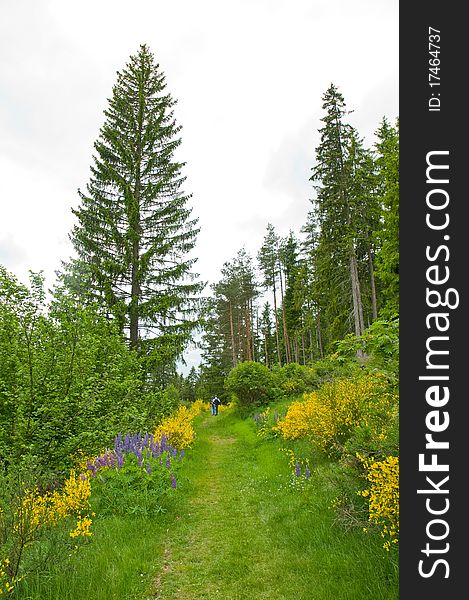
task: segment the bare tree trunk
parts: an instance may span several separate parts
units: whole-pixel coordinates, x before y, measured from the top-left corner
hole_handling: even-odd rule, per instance
[[[232,350],[232,354],[233,368],[237,363],[235,347],[234,326],[233,321],[232,305],[230,300],[229,302],[229,306],[230,328],[231,342]]]
[[[316,316],[317,338],[318,336],[318,346],[320,353],[321,358],[324,358],[323,346],[322,341],[322,335],[320,319],[320,315],[319,308],[316,315]]]
[[[249,302],[251,319],[252,327],[251,335],[252,357],[253,360],[256,360],[256,339],[258,338],[259,324],[258,313],[256,309],[256,317],[254,320],[253,305],[252,297]],[[255,323],[255,328],[254,326]]]
[[[350,271],[352,292],[355,333],[356,336],[361,336],[364,331],[364,327],[363,310],[358,272],[357,261],[354,251],[352,250],[350,257]]]
[[[275,274],[274,275],[273,291],[274,309],[275,324],[276,338],[277,353],[278,359],[278,364],[281,366],[282,363],[281,358],[279,338],[277,308],[276,295]]]
[[[370,277],[371,291],[372,316],[373,321],[377,319],[377,301],[376,286],[374,270],[373,257],[372,250],[373,249],[369,248],[368,256],[369,262]]]
[[[246,356],[248,361],[252,361],[251,342],[251,327],[249,305],[248,301],[246,301],[245,306],[246,333]]]
[[[289,338],[287,328],[286,320],[285,307],[283,289],[282,271],[280,267],[279,271],[280,277],[280,285],[281,297],[283,324],[284,341],[286,356],[286,362],[288,365],[291,361],[289,342]]]
[[[132,255],[131,288],[131,300],[129,305],[130,345],[131,349],[136,349],[138,345],[138,334],[139,312],[139,301],[140,291],[138,277],[139,245],[137,240],[133,241]]]

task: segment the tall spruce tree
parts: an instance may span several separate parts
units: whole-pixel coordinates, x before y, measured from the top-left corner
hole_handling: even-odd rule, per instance
[[[363,222],[363,197],[361,186],[357,186],[355,175],[358,165],[362,162],[364,150],[356,132],[344,119],[347,111],[343,96],[336,87],[332,84],[323,96],[323,109],[327,112],[322,119],[324,126],[320,129],[321,141],[316,150],[316,162],[311,179],[316,183],[317,198],[315,204],[321,232],[317,250],[316,279],[321,289],[330,291],[322,296],[326,298],[325,314],[328,318],[331,341],[338,339],[348,332],[347,323],[352,305],[352,319],[355,335],[361,335],[364,330],[363,302],[360,275],[358,248],[363,233],[360,228]]]
[[[70,236],[80,260],[87,263],[91,289],[107,312],[119,322],[122,330],[127,332],[132,348],[159,355],[160,360],[174,362],[183,349],[196,323],[194,308],[196,296],[203,286],[191,269],[196,259],[189,257],[199,230],[188,206],[189,195],[182,190],[185,179],[181,172],[184,164],[175,160],[175,153],[181,142],[179,135],[181,127],[176,124],[173,108],[176,102],[166,90],[165,78],[148,47],[144,44],[117,76],[105,114],[106,120],[94,145],[96,151],[86,192],[78,191],[82,202],[74,212],[78,220]]]
[[[382,205],[382,216],[380,222],[381,227],[377,230],[376,236],[381,244],[377,256],[377,275],[383,285],[383,299],[381,312],[385,317],[399,314],[399,123],[397,119],[394,127],[390,125],[387,119],[384,117],[376,134],[378,139],[376,146],[377,156],[376,160],[378,185],[378,192]]]
[[[277,283],[279,272],[279,260],[278,253],[280,238],[276,233],[273,225],[268,223],[263,243],[257,255],[258,264],[263,277],[263,285],[265,289],[272,290],[273,296],[273,308],[275,323],[276,348],[278,365],[282,364],[280,341],[277,304]]]

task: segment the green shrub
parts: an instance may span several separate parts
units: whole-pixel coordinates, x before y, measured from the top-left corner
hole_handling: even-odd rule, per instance
[[[347,377],[352,377],[360,371],[360,366],[356,360],[356,358],[345,357],[336,353],[315,362],[313,365],[316,376],[316,387],[318,387],[324,383],[337,379]]]
[[[380,319],[375,321],[367,328],[362,336],[358,337],[352,334],[347,335],[344,339],[337,343],[337,347],[338,355],[344,360],[356,357],[357,351],[361,351],[364,356],[362,362],[365,368],[372,370],[378,370],[386,374],[392,386],[397,387],[398,379],[399,353],[399,318],[395,317],[387,320]]]
[[[309,366],[301,365],[297,363],[291,363],[280,368],[276,368],[272,371],[276,386],[286,395],[295,395],[310,391],[316,386],[317,380],[316,372],[314,368]]]
[[[231,370],[225,382],[225,389],[230,393],[234,395],[240,407],[245,407],[258,406],[268,402],[273,397],[274,391],[274,379],[272,374],[268,368],[263,364],[252,361],[246,361],[239,364]]]
[[[175,385],[170,384],[163,390],[156,390],[147,394],[146,403],[148,407],[147,416],[147,422],[142,424],[143,427],[151,428],[157,425],[165,418],[174,413],[181,404],[180,394]]]

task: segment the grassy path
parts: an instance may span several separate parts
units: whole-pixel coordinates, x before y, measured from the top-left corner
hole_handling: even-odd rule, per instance
[[[394,599],[398,597],[395,585],[389,582],[389,567],[384,559],[376,559],[376,545],[370,545],[365,536],[345,532],[334,526],[332,511],[327,509],[328,495],[323,489],[316,502],[311,500],[311,495],[291,488],[291,474],[285,458],[271,443],[260,440],[250,424],[227,412],[215,417],[204,415],[198,421],[196,447],[186,456],[180,492],[183,496],[179,513],[167,534],[163,556],[148,599],[169,600],[262,600],[367,600]]]

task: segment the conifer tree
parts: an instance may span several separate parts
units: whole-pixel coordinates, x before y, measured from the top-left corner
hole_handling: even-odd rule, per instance
[[[320,131],[321,141],[316,150],[316,161],[311,180],[317,183],[316,209],[321,232],[317,252],[317,279],[323,289],[328,288],[326,312],[329,316],[329,325],[333,340],[342,337],[348,330],[343,326],[348,322],[349,301],[352,307],[354,329],[355,335],[361,335],[364,330],[363,303],[359,267],[358,244],[362,234],[359,228],[363,222],[363,210],[361,189],[357,189],[357,182],[354,176],[358,165],[362,159],[364,150],[356,132],[344,119],[347,111],[343,96],[336,87],[332,84],[323,96],[323,109],[327,112],[322,119],[324,125]]]
[[[377,166],[378,192],[382,205],[381,228],[375,233],[380,243],[380,248],[377,254],[377,275],[383,286],[383,292],[382,313],[389,316],[398,314],[399,310],[399,123],[397,119],[395,127],[391,126],[386,118],[384,117],[376,134],[378,139],[376,144],[377,156],[376,162]]]
[[[74,212],[77,222],[70,236],[79,259],[87,264],[91,290],[108,314],[117,320],[122,330],[128,333],[131,347],[159,356],[161,360],[173,362],[182,351],[196,323],[194,310],[195,298],[203,287],[192,270],[195,259],[190,257],[199,230],[188,206],[189,195],[182,190],[186,178],[182,174],[183,163],[177,161],[175,155],[181,141],[173,110],[176,102],[166,90],[165,78],[148,47],[143,44],[117,77],[95,147],[90,179],[85,192],[78,191],[82,202]]]
[[[276,348],[278,365],[282,365],[279,335],[279,329],[277,305],[277,279],[279,274],[278,269],[279,269],[278,250],[280,239],[276,233],[273,225],[268,223],[266,233],[262,245],[258,253],[257,257],[260,270],[263,276],[263,285],[265,289],[272,289],[273,297],[273,308],[275,323]]]

